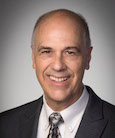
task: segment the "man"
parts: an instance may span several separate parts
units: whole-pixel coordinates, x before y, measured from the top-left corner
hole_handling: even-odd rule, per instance
[[[115,107],[112,105],[100,99],[93,91],[90,87],[84,85],[82,81],[84,74],[85,69],[88,70],[90,66],[91,54],[92,49],[91,45],[89,32],[87,24],[83,17],[73,12],[68,10],[60,9],[45,14],[39,18],[36,24],[33,32],[32,41],[32,52],[33,68],[35,69],[37,77],[44,91],[44,95],[37,100],[17,108],[1,113],[0,118],[0,138],[56,138],[109,138],[115,138]]]

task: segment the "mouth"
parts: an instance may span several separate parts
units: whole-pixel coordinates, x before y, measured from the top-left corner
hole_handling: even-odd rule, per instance
[[[52,81],[59,82],[63,82],[69,79],[69,76],[65,77],[59,77],[49,76],[49,77]]]

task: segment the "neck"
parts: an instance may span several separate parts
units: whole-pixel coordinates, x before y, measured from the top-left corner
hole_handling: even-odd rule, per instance
[[[74,103],[79,99],[83,92],[83,84],[82,86],[79,90],[79,91],[74,94],[70,96],[67,97],[69,98],[67,98],[63,101],[54,100],[50,99],[45,96],[46,101],[48,105],[52,110],[60,112],[61,111],[72,105]]]

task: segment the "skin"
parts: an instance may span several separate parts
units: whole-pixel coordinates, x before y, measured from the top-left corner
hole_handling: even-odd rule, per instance
[[[35,69],[38,80],[40,83],[43,89],[45,96],[47,104],[55,111],[60,111],[66,108],[78,100],[82,93],[83,89],[82,79],[83,79],[85,69],[89,70],[89,64],[91,57],[91,53],[92,47],[86,48],[84,38],[83,31],[82,31],[80,23],[72,19],[65,16],[60,15],[59,17],[54,16],[45,20],[41,25],[36,28],[35,33],[35,37],[34,42],[35,50],[32,50],[33,68]],[[54,77],[60,79],[60,80],[63,78],[67,80],[62,81],[58,81],[58,82],[54,80]]]

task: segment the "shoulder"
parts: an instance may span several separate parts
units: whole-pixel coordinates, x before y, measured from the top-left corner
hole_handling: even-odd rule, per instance
[[[89,97],[90,101],[91,108],[93,103],[94,106],[92,107],[98,107],[98,111],[100,109],[102,111],[103,117],[111,120],[115,120],[115,106],[111,104],[106,101],[103,100],[95,94],[95,92],[88,86],[86,86],[87,89],[89,93],[89,94],[90,99]]]
[[[103,104],[103,113],[105,117],[111,119],[109,120],[114,120],[115,123],[115,106],[107,102],[102,100]]]
[[[40,98],[39,99],[26,104],[10,110],[0,113],[0,138],[5,138],[12,137],[12,136],[16,138],[20,136],[18,136],[20,129],[21,127],[22,129],[23,123],[27,122],[38,113],[39,114],[41,110],[42,106],[42,97]]]
[[[35,111],[41,104],[42,106],[42,97],[41,97],[38,99],[33,101],[20,106],[9,110],[5,111],[1,113],[0,114],[0,123],[3,121],[8,121],[6,120],[11,121],[9,120],[13,121],[12,120],[14,121],[18,118],[26,113],[36,112]]]

